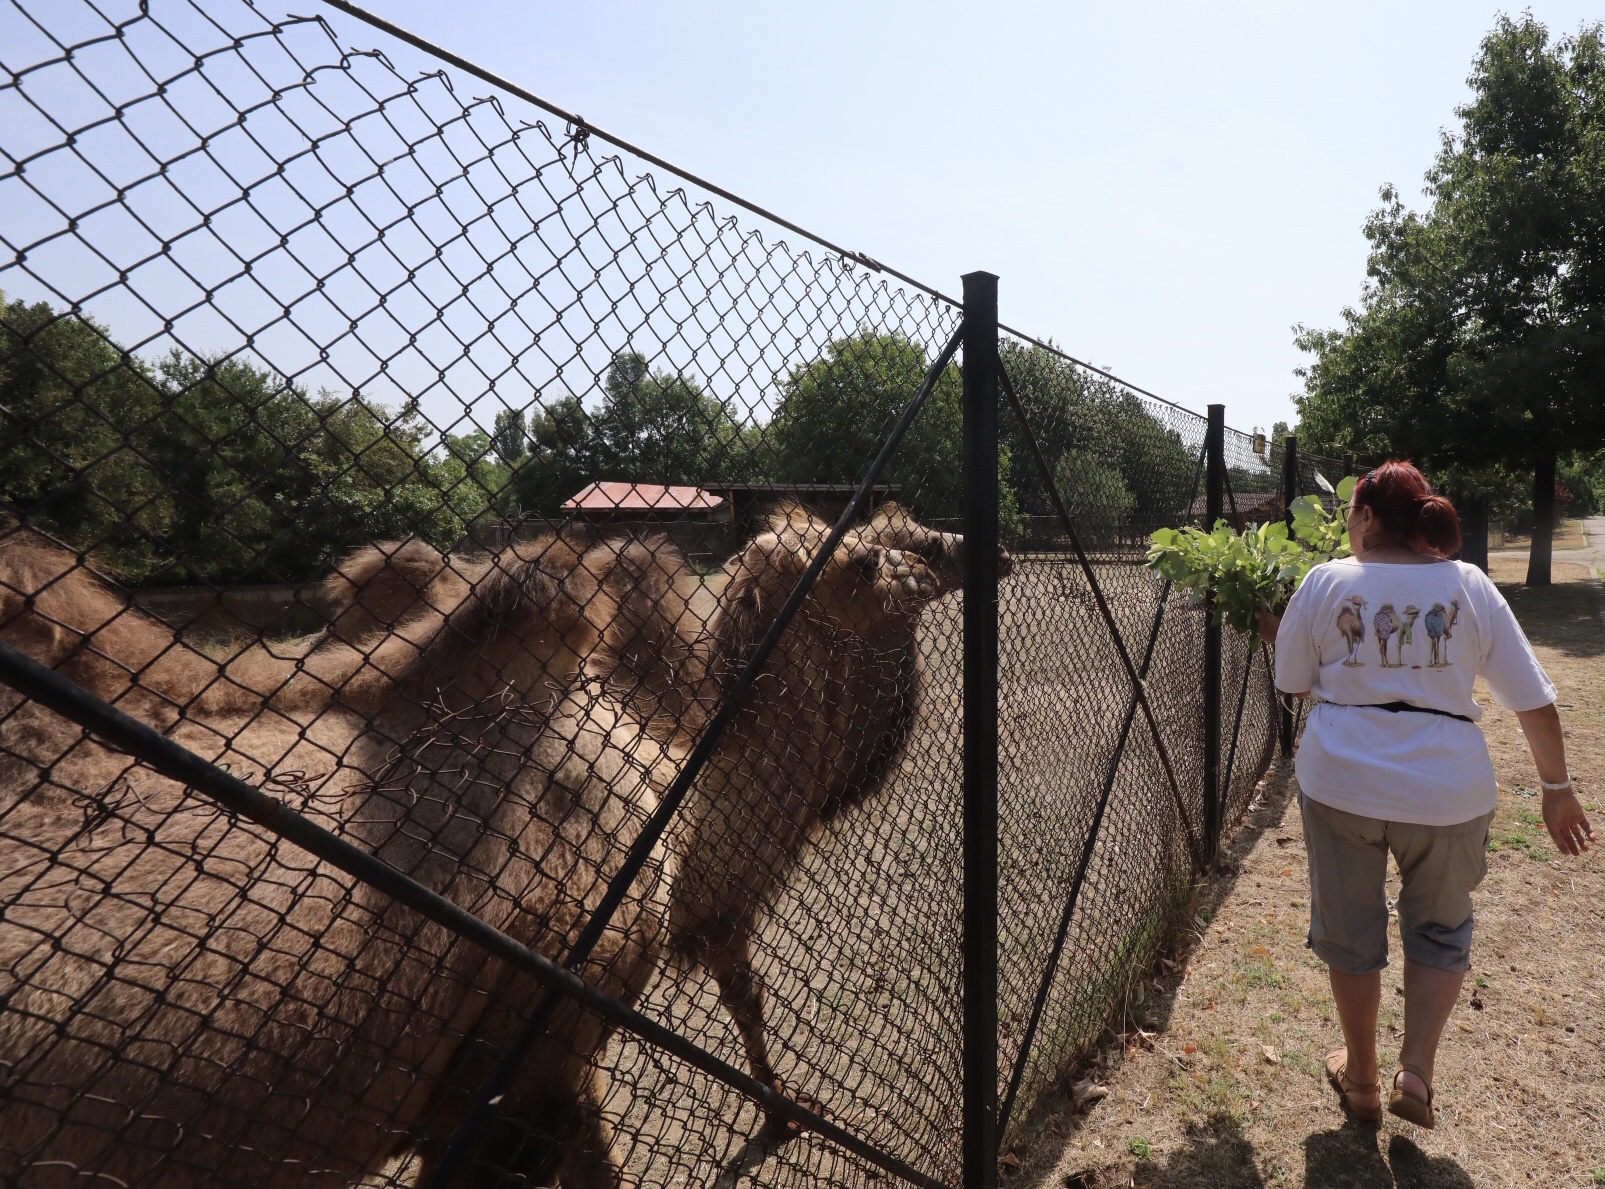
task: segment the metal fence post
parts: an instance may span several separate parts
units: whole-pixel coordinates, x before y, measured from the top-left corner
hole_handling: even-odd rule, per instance
[[[1292,503],[1298,496],[1298,460],[1296,435],[1290,434],[1284,439],[1283,468],[1281,480],[1285,524],[1291,534],[1293,525]],[[1279,697],[1280,714],[1279,729],[1281,754],[1284,759],[1291,756],[1294,748],[1294,720],[1291,700],[1285,697]]]
[[[1203,687],[1204,771],[1203,805],[1204,861],[1211,864],[1216,856],[1220,838],[1223,804],[1220,786],[1221,740],[1222,627],[1212,613],[1205,626]],[[1206,530],[1210,530],[1223,515],[1226,474],[1224,456],[1224,404],[1209,404],[1206,437]]]
[[[963,1016],[962,1184],[968,1189],[992,1189],[997,1183],[997,914],[998,606],[999,480],[997,276],[983,271],[964,275],[963,457],[962,470],[965,545],[963,629]]]
[[[1488,568],[1488,508],[1486,498],[1456,493],[1452,498],[1452,502],[1459,516],[1462,534],[1462,547],[1456,558],[1474,565],[1486,572]]]

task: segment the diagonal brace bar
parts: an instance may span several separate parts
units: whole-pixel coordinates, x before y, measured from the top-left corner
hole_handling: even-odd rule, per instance
[[[1144,681],[1132,659],[1071,519],[1005,367],[999,358],[998,375],[1024,439],[1036,463],[1052,502],[1088,582],[1099,611],[1108,629],[1152,736],[1185,833],[1195,870],[1202,870],[1206,865],[1203,849],[1193,829],[1168,750],[1154,712],[1149,701]]]
[[[876,482],[962,341],[963,325],[959,325],[903,411],[845,509],[789,595],[773,623],[747,661],[638,838],[563,962],[565,969],[577,970],[589,957],[737,712],[775,647],[848,530],[864,509]],[[561,1000],[561,995],[551,990],[540,1000],[509,1048],[504,1052],[453,1135],[441,1159],[423,1189],[447,1189],[495,1112],[497,1102],[509,1089],[533,1046],[542,1038]]]
[[[998,1120],[998,1135],[1005,1133],[1052,984],[1068,937],[1068,932],[1123,757],[1127,741],[1138,710],[1137,700],[1134,694],[1128,702],[1116,745],[1108,763],[1102,789],[1060,918],[1056,934],[1016,1057]],[[1167,580],[1162,590],[1139,672],[1140,677],[1146,679],[1164,618],[1172,583]]]
[[[1030,1053],[1061,958],[1090,861],[1138,708],[1135,692],[1128,703],[1116,745],[1110,759],[1099,800],[1059,922],[1054,941],[1037,990],[1026,1029],[1017,1053],[998,1123],[999,1135],[1005,1132],[1021,1085]],[[1173,582],[1167,580],[1162,587],[1140,670],[1140,677],[1146,678],[1164,619]],[[1186,505],[1190,508],[1196,499],[1206,455],[1201,450],[1195,470],[1194,483]]]
[[[1246,700],[1255,658],[1258,654],[1251,641],[1237,703],[1227,761],[1221,783],[1221,800],[1224,823],[1224,812],[1230,799],[1232,775]]]
[[[814,1131],[911,1184],[940,1189],[942,1183],[882,1151],[584,981],[578,975],[516,940],[381,860],[322,827],[7,644],[0,642],[0,682],[77,724],[110,745],[288,841],[529,974],[545,986],[649,1044],[662,1049],[808,1130]]]

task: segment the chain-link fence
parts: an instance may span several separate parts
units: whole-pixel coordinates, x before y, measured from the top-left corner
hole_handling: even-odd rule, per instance
[[[1219,629],[1139,563],[1153,528],[1269,509],[1278,471],[1246,438],[1012,333],[862,257],[792,244],[760,215],[741,223],[576,120],[560,131],[505,88],[485,96],[405,42],[350,51],[328,23],[234,0],[13,0],[0,16],[0,301],[0,986],[0,1179],[24,1185],[663,1184],[972,1183],[975,1110],[1008,1126],[1084,1050],[1165,938],[1177,906],[1270,759],[1276,728],[1264,650]],[[965,746],[964,715],[995,701],[996,751]],[[995,1043],[979,1064],[975,1035],[978,988],[996,1012]],[[975,681],[979,644],[975,623],[996,632],[995,681]],[[977,923],[965,881],[996,894],[996,919]]]

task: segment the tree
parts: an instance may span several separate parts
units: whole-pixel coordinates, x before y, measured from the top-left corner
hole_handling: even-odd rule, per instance
[[[602,385],[602,400],[593,412],[577,398],[568,394],[530,407],[527,453],[513,477],[523,507],[547,516],[558,514],[562,503],[592,481],[698,485],[716,481],[744,481],[756,478],[757,462],[752,431],[739,423],[729,405],[706,394],[695,380],[681,373],[652,369],[645,357],[632,351],[614,355]]]
[[[740,425],[726,404],[706,394],[698,383],[682,373],[650,369],[646,359],[634,351],[615,355],[604,382],[605,398],[593,421],[598,478],[665,484],[695,484],[722,479],[735,480],[743,469],[744,453]]]
[[[900,335],[868,332],[830,342],[821,358],[795,369],[784,382],[782,398],[764,435],[777,480],[798,483],[858,483],[931,366],[923,347]],[[882,475],[883,482],[901,485],[903,496],[923,518],[957,518],[961,509],[962,381],[957,367],[948,367],[940,377]]]
[[[1371,247],[1361,306],[1345,310],[1342,330],[1298,330],[1297,344],[1315,359],[1302,373],[1300,441],[1318,449],[1409,454],[1448,475],[1503,465],[1531,474],[1534,533],[1527,582],[1548,584],[1557,467],[1565,456],[1605,447],[1605,254],[1605,55],[1598,23],[1552,45],[1544,27],[1529,16],[1500,19],[1483,43],[1471,75],[1472,101],[1458,108],[1461,131],[1448,136],[1427,178],[1431,207],[1421,215],[1407,210],[1391,185],[1364,228]]]
[[[490,443],[500,461],[509,468],[516,468],[528,453],[527,434],[523,410],[503,409],[496,414],[493,430],[489,438]]]
[[[448,549],[486,508],[500,482],[483,460],[489,441],[452,440],[438,453],[426,447],[427,423],[413,407],[397,411],[323,391],[314,397],[282,378],[237,359],[204,359],[174,351],[154,365],[120,349],[105,330],[87,318],[54,313],[48,305],[11,302],[0,317],[0,499],[23,521],[97,554],[105,566],[129,582],[301,581],[326,571],[334,557],[360,542],[417,535]]]
[[[1152,416],[1139,397],[1112,380],[1086,371],[1049,350],[1006,341],[1001,348],[1002,362],[1071,515],[1109,533],[1124,531],[1143,533],[1184,519],[1193,498],[1198,470],[1196,449],[1188,450],[1179,435]],[[1017,461],[1012,481],[1024,514],[1047,517],[1055,513],[1033,463]],[[1005,409],[1000,422],[1002,438],[1016,461],[1031,458],[1014,417]]]

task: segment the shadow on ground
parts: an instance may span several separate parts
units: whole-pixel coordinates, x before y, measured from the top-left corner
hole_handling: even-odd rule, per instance
[[[1239,1123],[1229,1114],[1217,1114],[1188,1130],[1186,1147],[1176,1152],[1163,1165],[1141,1159],[1133,1169],[1132,1180],[1135,1185],[1183,1189],[1261,1189],[1263,1182],[1257,1168],[1254,1146],[1243,1136]]]
[[[1575,657],[1595,657],[1605,650],[1601,617],[1602,602],[1600,588],[1596,583],[1567,581],[1547,587],[1529,587],[1518,584],[1498,583],[1499,588],[1515,612],[1533,643],[1554,648]]]
[[[1311,1134],[1305,1142],[1306,1166],[1303,1182],[1307,1189],[1472,1189],[1473,1180],[1457,1162],[1445,1157],[1430,1157],[1404,1135],[1392,1135],[1384,1155],[1377,1127],[1350,1119],[1340,1128]],[[1232,1115],[1218,1114],[1188,1132],[1188,1144],[1163,1163],[1141,1160],[1132,1169],[1131,1184],[1151,1189],[1261,1189],[1264,1183],[1258,1170],[1255,1150]],[[1099,1183],[1083,1179],[1082,1184],[1092,1189]]]
[[[1380,1147],[1378,1130],[1373,1126],[1350,1119],[1341,1128],[1312,1134],[1305,1140],[1306,1170],[1304,1183],[1307,1189],[1472,1189],[1474,1181],[1456,1161],[1447,1157],[1430,1157],[1408,1138],[1395,1133],[1389,1140],[1385,1157]]]
[[[1281,773],[1267,780],[1261,803],[1241,817],[1224,848],[1219,866],[1195,886],[1191,902],[1178,914],[1171,937],[1160,951],[1175,964],[1169,972],[1136,971],[1134,983],[1159,975],[1166,989],[1161,993],[1148,995],[1143,1003],[1135,1006],[1128,997],[1099,1039],[1100,1047],[1067,1070],[1060,1080],[1061,1089],[1042,1096],[1026,1116],[1010,1128],[1004,1146],[1021,1164],[1004,1175],[1006,1185],[1039,1185],[1058,1166],[1085,1117],[1074,1112],[1067,1088],[1082,1077],[1101,1080],[1111,1064],[1120,1061],[1121,1046],[1117,1036],[1130,1024],[1155,1034],[1167,1032],[1177,992],[1184,980],[1199,937],[1195,930],[1208,925],[1234,890],[1243,860],[1267,830],[1277,829],[1296,788],[1291,778],[1291,760],[1280,760]],[[1233,1185],[1260,1186],[1256,1172],[1252,1181],[1180,1180],[1174,1184],[1222,1186]],[[1237,1143],[1248,1155],[1246,1168],[1253,1173],[1252,1148],[1238,1131]],[[1227,1151],[1226,1140],[1213,1141],[1221,1152]],[[1162,1187],[1173,1183],[1160,1179],[1152,1183]],[[1081,1182],[1090,1188],[1098,1183],[1095,1179]],[[1215,1121],[1199,1135],[1215,1129]],[[1074,1176],[1065,1184],[1075,1186]]]

